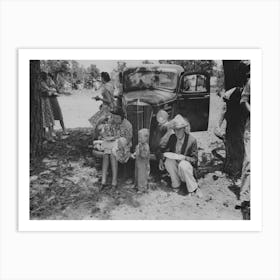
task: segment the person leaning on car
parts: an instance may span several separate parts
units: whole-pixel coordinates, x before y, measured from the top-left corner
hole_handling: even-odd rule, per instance
[[[190,134],[190,127],[189,122],[180,115],[177,115],[172,121],[175,134],[172,134],[169,139],[165,146],[161,150],[161,157],[159,167],[161,170],[165,167],[170,176],[171,180],[171,184],[174,191],[180,194],[185,195],[190,195],[195,194],[201,198],[202,194],[198,186],[198,184],[194,174],[196,167],[197,169],[198,155],[197,142],[195,138]],[[166,158],[165,162],[163,162],[163,152],[171,152],[185,156],[183,160],[178,160],[174,159]]]

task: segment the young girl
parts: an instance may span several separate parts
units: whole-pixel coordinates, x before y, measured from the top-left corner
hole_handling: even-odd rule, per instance
[[[126,138],[124,137],[120,137],[117,141],[116,145],[113,147],[112,152],[113,154],[116,158],[118,162],[122,163],[126,163],[129,159],[131,155],[130,151],[130,147]]]
[[[139,192],[145,192],[148,188],[148,179],[150,172],[150,161],[149,163],[150,155],[150,150],[148,142],[149,142],[149,130],[147,129],[141,129],[138,133],[138,145],[136,146],[135,155],[135,184]]]

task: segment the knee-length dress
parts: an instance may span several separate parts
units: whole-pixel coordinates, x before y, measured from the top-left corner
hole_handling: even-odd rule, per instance
[[[49,86],[52,91],[52,93],[49,98],[53,114],[54,120],[57,120],[62,121],[63,119],[62,111],[57,98],[57,90],[55,82],[49,76],[47,81],[48,81],[47,85]]]
[[[41,95],[42,93],[41,99],[42,115],[43,127],[45,128],[50,127],[54,125],[54,118],[52,108],[50,103],[50,99],[49,94],[50,94],[49,89],[46,82],[42,81],[41,81],[40,85]]]
[[[49,97],[50,101],[50,104],[52,109],[54,120],[59,120],[59,121],[63,120],[63,117],[61,109],[58,101],[57,96],[53,95]]]

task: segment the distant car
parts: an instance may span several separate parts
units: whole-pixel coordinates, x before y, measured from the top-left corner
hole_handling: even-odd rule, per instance
[[[159,110],[162,109],[168,112],[170,118],[173,118],[176,114],[180,114],[188,119],[191,125],[191,131],[204,131],[208,129],[210,90],[210,78],[209,74],[204,72],[186,73],[181,66],[172,64],[141,64],[133,67],[126,68],[121,74],[121,83],[123,87],[123,95],[125,102],[127,117],[133,127],[133,150],[138,141],[138,131],[143,128],[148,128],[151,132],[155,131],[157,125],[156,115]],[[155,149],[152,139],[154,134],[150,132],[150,146],[152,155]]]

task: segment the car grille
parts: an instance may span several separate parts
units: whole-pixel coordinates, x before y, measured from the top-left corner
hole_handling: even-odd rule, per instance
[[[151,106],[145,103],[141,103],[141,105],[133,103],[134,104],[128,104],[127,107],[127,117],[133,127],[133,139],[132,144],[133,142],[133,148],[137,145],[138,141],[138,131],[143,128],[145,128],[150,129],[153,110]]]

